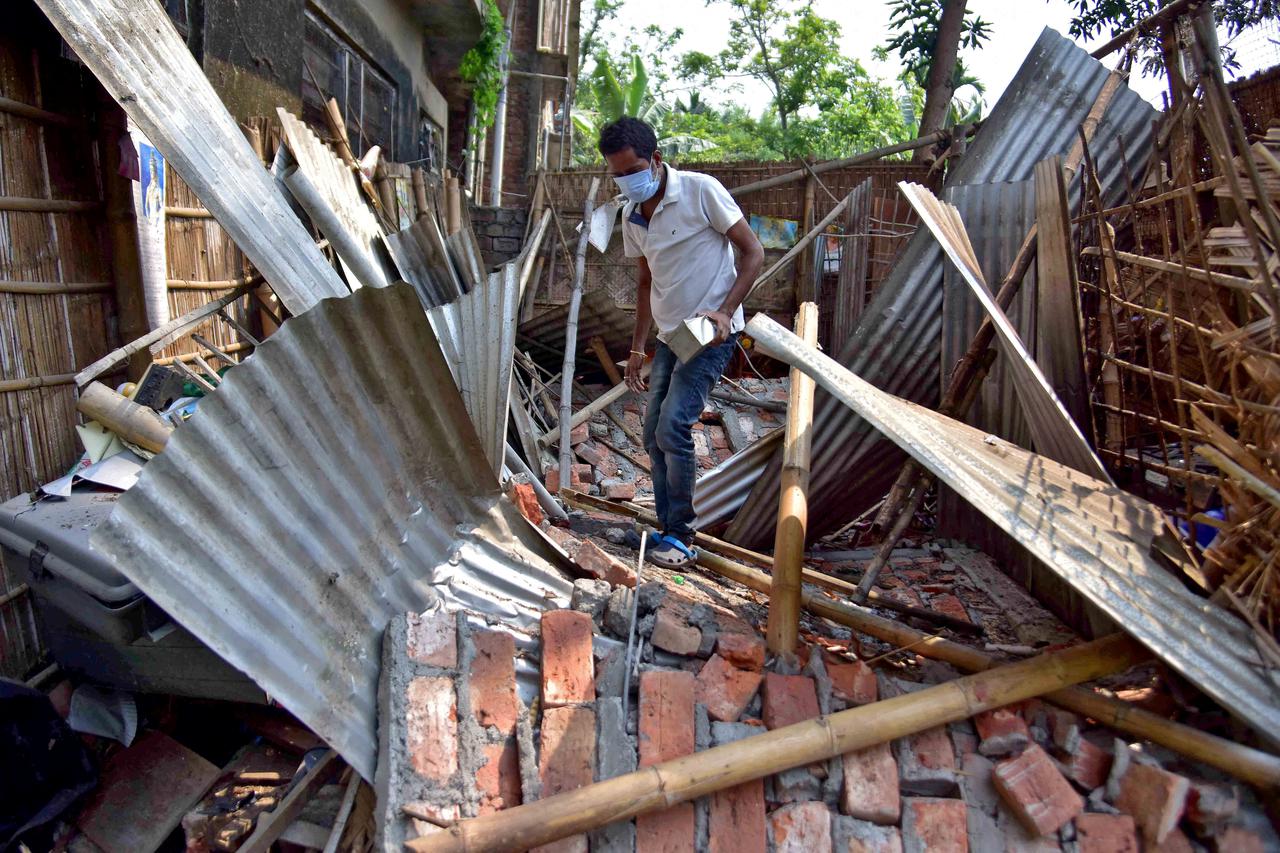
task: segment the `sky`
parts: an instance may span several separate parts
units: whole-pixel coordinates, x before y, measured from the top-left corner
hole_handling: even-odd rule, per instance
[[[1044,26],[1049,26],[1066,36],[1073,7],[1065,0],[969,0],[968,8],[991,24],[991,38],[981,50],[961,51],[967,68],[985,84],[988,108],[993,105],[1013,77]],[[714,55],[724,46],[728,31],[728,17],[723,7],[708,7],[704,0],[626,0],[618,19],[622,30],[631,24],[641,29],[651,23],[664,27],[681,27],[685,34],[675,48],[679,54],[693,49]],[[882,64],[873,58],[872,49],[888,40],[889,3],[881,0],[813,0],[816,12],[841,24],[844,54],[861,61],[871,74],[892,81],[900,71],[895,55]],[[1242,55],[1243,75],[1280,61],[1280,45],[1262,37]],[[767,104],[769,96],[763,85],[749,81],[740,92],[725,93],[699,89],[704,99],[718,104],[730,99],[745,104]],[[1134,75],[1129,85],[1157,107],[1161,106],[1162,79]],[[1083,43],[1089,50],[1107,41],[1109,36]],[[1272,38],[1280,37],[1280,30],[1273,30]]]

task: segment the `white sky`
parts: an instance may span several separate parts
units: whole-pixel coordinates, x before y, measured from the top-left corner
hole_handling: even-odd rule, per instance
[[[1015,74],[1042,29],[1049,25],[1065,36],[1073,9],[1066,0],[969,0],[968,8],[991,23],[991,38],[981,50],[961,51],[968,70],[985,84],[988,109],[993,105]],[[626,0],[613,29],[624,30],[632,24],[641,30],[649,24],[683,28],[684,34],[676,49],[677,53],[696,50],[715,55],[723,47],[728,33],[728,15],[724,6],[707,6],[703,0]],[[892,82],[900,70],[894,55],[885,63],[875,62],[871,50],[891,38],[888,27],[889,4],[880,0],[813,0],[816,12],[839,22],[842,28],[842,46],[846,55],[861,61],[871,74]],[[706,100],[721,104],[728,100],[764,108],[769,98],[766,88],[753,81],[746,81],[739,92],[699,90]],[[1280,46],[1264,37],[1260,47],[1241,52],[1241,77],[1280,61]],[[1129,85],[1159,108],[1163,80],[1135,75]],[[1106,36],[1082,46],[1090,49],[1107,41]],[[1270,38],[1280,35],[1274,27]]]

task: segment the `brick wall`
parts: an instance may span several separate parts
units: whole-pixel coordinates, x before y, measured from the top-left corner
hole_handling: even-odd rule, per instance
[[[527,221],[527,210],[515,207],[500,208],[472,206],[471,211],[472,224],[486,264],[491,266],[503,263],[515,257],[521,249]]]

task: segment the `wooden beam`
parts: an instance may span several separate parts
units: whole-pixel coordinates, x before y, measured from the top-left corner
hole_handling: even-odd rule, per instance
[[[0,211],[44,213],[77,213],[95,210],[101,207],[101,201],[48,199],[7,196],[0,196]]]
[[[600,336],[592,336],[589,341],[589,345],[595,355],[611,384],[615,386],[622,383],[623,379],[610,355],[604,342]]]
[[[781,489],[775,538],[773,584],[766,633],[767,648],[775,654],[793,655],[797,644],[800,603],[801,573],[804,560],[811,439],[815,382],[801,371],[793,368],[790,373],[788,412],[784,438],[781,478]],[[811,345],[817,345],[817,306],[810,301],[800,305],[795,322],[796,334]]]
[[[448,829],[409,841],[406,848],[417,853],[464,853],[531,848],[635,816],[660,810],[767,776],[873,746],[1069,686],[1124,671],[1148,658],[1141,646],[1120,634],[1061,651],[1052,652],[915,692],[787,726],[493,814],[456,823]]]
[[[4,97],[0,97],[0,113],[15,115],[42,123],[71,128],[83,126],[83,122],[79,120],[43,109],[29,104]]]

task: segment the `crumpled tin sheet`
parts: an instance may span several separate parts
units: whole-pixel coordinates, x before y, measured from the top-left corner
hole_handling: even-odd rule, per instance
[[[1035,164],[1051,154],[1067,154],[1079,138],[1077,132],[1109,75],[1108,70],[1071,41],[1046,28],[954,171],[949,175],[945,186],[1032,179]],[[940,396],[939,380],[943,255],[931,233],[917,231],[861,316],[853,336],[837,351],[840,363],[883,390],[925,405],[936,406]],[[906,458],[856,414],[839,405],[820,391],[815,402],[807,533],[811,539],[827,534],[880,500],[901,468]],[[1122,85],[1098,125],[1091,146],[1107,205],[1116,202],[1126,190],[1125,162],[1134,173],[1146,167],[1155,109]],[[761,548],[773,540],[780,473],[780,454],[776,454],[724,536],[743,546]]]
[[[402,278],[412,284],[417,290],[424,307],[430,309],[452,302],[465,292],[465,287],[455,268],[438,221],[428,212],[407,228],[384,237],[384,242]]]
[[[296,162],[296,169],[285,169],[284,183],[335,250],[353,289],[360,286],[385,287],[393,280],[380,253],[383,231],[375,215],[363,196],[354,172],[299,119],[284,109],[278,108],[277,113],[282,126],[284,144]]]
[[[512,370],[520,300],[518,263],[510,262],[483,279],[479,285],[450,303],[431,309],[428,313],[431,323],[482,445],[495,473],[500,471],[504,461]]]
[[[611,350],[611,355],[616,355],[629,345],[635,322],[634,313],[621,308],[607,290],[603,288],[584,292],[581,301],[577,334],[577,353],[591,354],[590,339],[598,336]],[[538,313],[519,325],[519,335],[529,346],[522,346],[538,364],[557,373],[562,365],[567,325],[568,302]],[[594,369],[595,360],[593,355],[585,355],[580,360],[579,370]]]
[[[696,482],[694,492],[694,507],[697,515],[693,526],[698,529],[711,528],[729,519],[745,499],[756,479],[762,474],[784,437],[785,429],[780,427],[770,431],[748,446],[739,451],[699,477]]]
[[[572,585],[553,567],[554,553],[501,494],[416,294],[408,284],[363,289],[343,299],[325,300],[272,335],[203,402],[194,418],[176,432],[90,543],[171,616],[258,684],[342,754],[367,779],[372,779],[376,760],[377,687],[382,629],[395,612],[420,611],[438,603],[527,632],[545,606],[567,604]]]
[[[287,205],[263,165],[160,6],[150,0],[41,0],[38,5],[77,55],[179,173],[262,275],[292,314],[299,315],[321,299],[349,292]]]
[[[961,217],[955,207],[940,200],[926,188],[917,184],[901,182],[899,188],[941,246],[946,255],[994,325],[1003,362],[1007,367],[1031,432],[1035,449],[1041,454],[1100,480],[1111,482],[1111,478],[1079,428],[1069,415],[1005,313],[998,305],[986,281]]]
[[[1206,693],[1254,727],[1257,734],[1276,744],[1280,742],[1280,673],[1265,668],[1248,625],[1190,590],[1150,556],[1152,541],[1164,531],[1160,509],[1113,486],[878,389],[820,353],[764,314],[755,316],[747,327],[764,351],[813,377],[832,397],[859,414],[1114,619],[1117,624]]]

